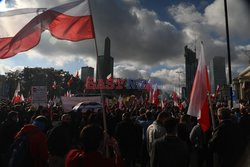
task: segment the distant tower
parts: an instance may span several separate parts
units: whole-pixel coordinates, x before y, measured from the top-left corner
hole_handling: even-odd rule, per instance
[[[184,53],[185,61],[185,66],[186,82],[186,92],[187,98],[189,98],[192,90],[192,87],[195,76],[198,63],[198,61],[196,57],[196,53],[190,49],[186,46],[185,47],[185,55]]]
[[[94,75],[94,68],[86,66],[87,67],[82,67],[81,70],[81,80],[84,82],[86,82],[87,77],[92,77],[93,79]]]
[[[105,81],[107,77],[107,76],[111,74],[112,78],[113,76],[113,71],[114,61],[113,57],[110,56],[111,51],[110,53],[111,44],[110,39],[107,37],[106,36],[105,42],[104,55],[102,55],[98,56],[97,60],[97,64],[96,77],[98,79],[103,79]]]
[[[105,56],[109,56],[110,58],[110,49],[111,45],[110,42],[111,44],[109,37],[106,37],[105,42],[104,55]]]
[[[226,84],[227,83],[226,80],[225,62],[225,57],[217,56],[215,56],[210,62],[210,74],[211,90],[214,93],[216,91],[217,85],[221,86]]]

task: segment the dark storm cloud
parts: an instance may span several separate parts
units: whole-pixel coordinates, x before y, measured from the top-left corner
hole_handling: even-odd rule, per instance
[[[125,1],[109,0],[109,4],[105,1],[101,0],[93,1],[93,15],[95,22],[95,26],[97,33],[97,39],[103,39],[107,36],[111,37],[112,47],[112,55],[117,61],[124,60],[137,61],[141,63],[150,64],[154,64],[163,60],[174,57],[178,56],[182,52],[180,48],[184,46],[182,33],[177,31],[174,26],[167,22],[159,21],[156,13],[142,8],[140,5],[136,6],[129,6]]]
[[[182,32],[177,31],[175,27],[170,23],[159,20],[156,13],[143,8],[139,3],[132,3],[132,1],[114,0],[105,1],[101,0],[90,1],[91,3],[97,40],[98,44],[99,54],[103,54],[104,39],[107,35],[111,40],[111,54],[115,59],[116,62],[125,61],[138,62],[136,63],[151,65],[156,64],[164,60],[175,58],[182,54],[184,45],[183,39],[184,39]],[[36,49],[41,54],[45,56],[51,56],[68,55],[66,54],[81,56],[91,56],[95,58],[95,52],[93,40],[89,40],[81,42],[75,43],[60,41],[53,41],[47,39],[51,38],[45,34],[44,38]]]

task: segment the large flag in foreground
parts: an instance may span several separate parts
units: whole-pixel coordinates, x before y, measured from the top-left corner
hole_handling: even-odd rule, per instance
[[[73,41],[78,41],[86,39],[90,39],[94,38],[94,32],[92,19],[88,2],[88,0],[77,0],[79,1],[72,2],[49,9],[21,9],[10,11],[0,13],[0,58],[2,59],[11,57],[17,54],[28,50],[36,46],[39,42],[43,31],[48,30],[54,38]]]
[[[203,44],[201,42],[201,49],[199,61],[194,81],[190,98],[190,102],[188,110],[188,115],[192,116],[197,117],[199,124],[200,122],[201,127],[204,132],[208,130],[210,126],[209,111],[209,105],[207,93],[210,92],[210,86],[208,76],[207,68],[205,60]]]

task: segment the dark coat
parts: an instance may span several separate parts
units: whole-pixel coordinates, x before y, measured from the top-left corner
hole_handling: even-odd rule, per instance
[[[138,152],[140,151],[142,143],[142,128],[137,124],[131,120],[124,120],[117,124],[116,130],[115,133],[115,137],[118,141],[121,153],[124,158],[129,159],[135,159],[139,157]]]
[[[214,152],[218,154],[219,162],[220,166],[223,167],[231,167],[235,166],[240,155],[243,147],[242,136],[241,132],[237,124],[234,123],[230,120],[223,120],[215,130],[212,137],[209,142],[209,148]]]
[[[175,136],[163,136],[162,138],[158,139],[153,143],[152,152],[151,163],[151,167],[183,167],[187,166],[188,160],[188,148],[186,143],[179,138]]]
[[[21,129],[18,123],[15,122],[10,120],[5,120],[7,121],[2,122],[0,126],[0,152],[2,153],[6,153],[8,150],[10,146],[14,141],[14,138],[18,131]]]
[[[65,123],[63,123],[58,126],[52,129],[48,132],[48,146],[49,152],[53,155],[55,155],[63,157],[67,154],[72,144],[72,137],[73,139],[72,129],[70,125]]]

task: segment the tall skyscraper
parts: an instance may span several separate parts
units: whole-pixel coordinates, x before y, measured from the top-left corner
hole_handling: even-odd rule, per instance
[[[94,68],[86,66],[87,67],[82,67],[81,70],[81,79],[84,83],[86,81],[87,77],[94,77]]]
[[[215,56],[210,62],[210,71],[209,71],[211,86],[211,91],[214,93],[216,91],[217,85],[221,86],[226,84],[227,83],[226,79],[225,62],[225,58],[220,56]]]
[[[113,57],[110,56],[110,39],[107,37],[106,36],[105,42],[104,55],[102,55],[98,56],[97,60],[97,64],[96,77],[98,79],[103,79],[105,81],[107,77],[107,76],[111,74],[112,78],[113,76],[113,71],[114,61]]]
[[[185,55],[184,53],[185,61],[185,66],[186,82],[186,92],[187,98],[189,98],[192,90],[192,87],[195,76],[198,63],[198,61],[196,57],[196,53],[190,49],[186,46],[185,47]]]

